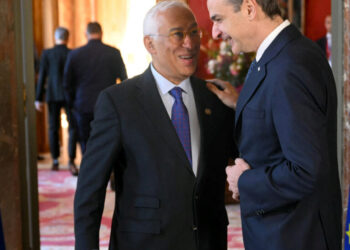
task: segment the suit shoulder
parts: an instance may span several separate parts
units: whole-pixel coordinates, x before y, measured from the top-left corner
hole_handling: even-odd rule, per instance
[[[103,45],[104,47],[110,49],[108,50],[112,50],[115,51],[119,53],[121,51],[119,49],[113,46],[106,44],[103,43]]]
[[[317,96],[314,100],[325,100],[327,87],[328,86],[332,85],[332,90],[335,86],[334,81],[333,74],[328,62],[321,49],[316,43],[303,36],[301,38],[297,39],[286,46],[281,52],[279,56],[268,65],[269,71],[274,73],[269,75],[272,88],[276,91],[270,91],[273,95],[281,89],[287,89],[289,92],[291,88],[297,88],[313,96]],[[277,80],[278,84],[274,84]]]
[[[196,88],[200,90],[200,93],[207,102],[210,103],[214,104],[216,106],[225,110],[231,110],[233,109],[229,108],[220,101],[219,98],[206,87],[206,81],[202,79],[192,76],[191,78],[191,82]]]
[[[202,79],[192,75],[191,80],[192,85],[198,89],[199,89],[201,94],[205,96],[205,98],[214,99],[215,99],[216,96],[206,87],[206,81]]]
[[[103,44],[103,48],[106,54],[107,52],[109,55],[113,55],[113,56],[118,58],[121,57],[121,53],[120,50],[112,46],[105,44]]]
[[[41,52],[44,53],[48,53],[52,51],[54,51],[55,48],[53,47],[45,49]]]
[[[324,36],[316,40],[316,43],[322,43],[326,41],[327,40],[326,36]]]
[[[46,56],[54,51],[54,48],[46,48],[48,49],[44,49],[42,52],[42,56],[41,54],[42,58],[44,56]]]
[[[121,83],[119,84],[115,84],[109,87],[102,91],[109,95],[122,97],[123,99],[126,98],[130,97],[131,94],[132,96],[134,92],[137,87],[138,82],[142,80],[143,76],[141,75],[139,75],[132,78],[125,80]]]
[[[70,56],[74,56],[78,55],[82,53],[86,53],[85,52],[87,49],[87,45],[83,45],[83,46],[70,50]]]
[[[275,58],[274,60],[270,61],[270,65],[273,69],[278,68],[275,72],[282,74],[287,71],[293,71],[299,68],[310,69],[320,67],[322,68],[327,67],[328,63],[321,48],[313,41],[303,36],[292,41],[285,46]]]

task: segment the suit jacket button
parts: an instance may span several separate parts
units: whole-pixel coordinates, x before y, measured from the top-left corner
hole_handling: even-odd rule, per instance
[[[256,214],[259,216],[261,216],[265,213],[263,209],[260,209],[256,211]]]
[[[198,200],[199,198],[199,196],[197,195],[195,195],[195,200]]]
[[[194,231],[198,230],[197,226],[193,225],[192,230],[193,228],[193,232]]]

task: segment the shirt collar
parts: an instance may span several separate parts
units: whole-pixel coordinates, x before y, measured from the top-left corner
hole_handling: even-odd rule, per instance
[[[162,95],[164,95],[168,94],[169,91],[175,87],[180,87],[185,93],[189,93],[190,83],[190,79],[189,77],[184,80],[178,85],[176,85],[171,82],[163,76],[154,68],[153,64],[151,64],[151,70],[154,77],[159,90]]]
[[[65,44],[55,44],[55,47],[67,47],[67,45]]]
[[[291,23],[287,20],[286,20],[283,22],[270,33],[263,41],[259,47],[257,51],[256,58],[257,63],[261,58],[263,54],[265,51],[273,41],[279,34],[283,29],[287,27]]]
[[[102,40],[100,39],[90,39],[88,42],[89,44],[94,43],[102,43]]]

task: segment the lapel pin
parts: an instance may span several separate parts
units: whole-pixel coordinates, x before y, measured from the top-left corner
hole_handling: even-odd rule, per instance
[[[258,68],[258,71],[260,71],[260,65]]]
[[[205,108],[205,110],[204,110],[206,115],[211,115],[212,112],[210,108]]]

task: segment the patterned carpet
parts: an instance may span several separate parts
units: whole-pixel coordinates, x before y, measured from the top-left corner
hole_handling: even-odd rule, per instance
[[[55,172],[46,169],[38,171],[39,193],[41,247],[42,250],[63,250],[74,249],[73,208],[73,201],[77,178],[72,176],[67,170],[62,170]],[[228,228],[228,250],[244,250],[240,225],[240,217],[239,206],[235,205],[228,205],[227,208],[230,224]],[[109,235],[111,222],[114,206],[114,193],[108,188],[100,232],[100,249],[108,249]]]

